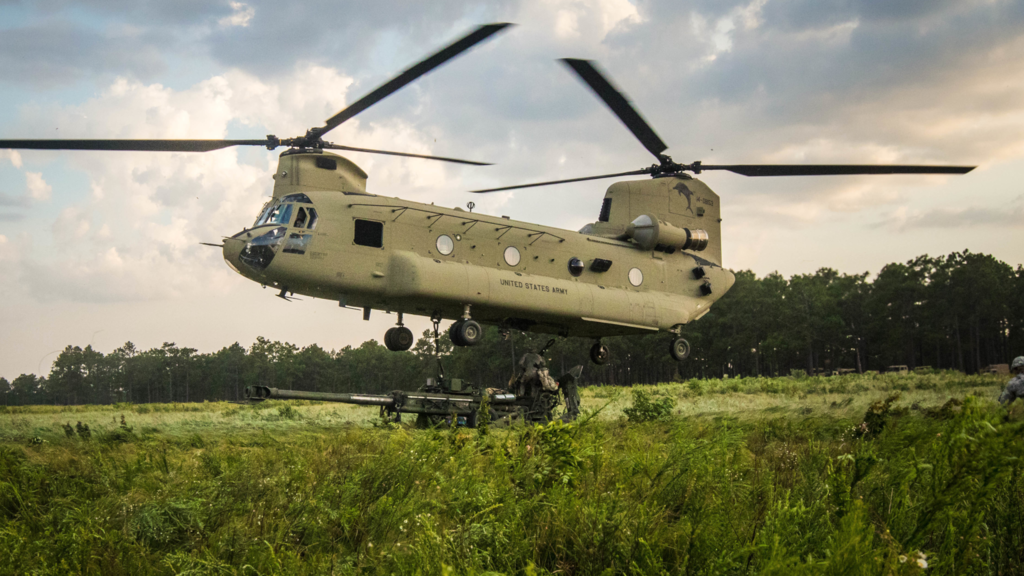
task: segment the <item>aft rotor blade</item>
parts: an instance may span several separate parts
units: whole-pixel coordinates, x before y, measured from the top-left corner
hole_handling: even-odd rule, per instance
[[[614,87],[606,77],[598,70],[593,62],[585,60],[565,58],[561,60],[571,68],[612,111],[644,146],[649,151],[661,161],[661,155],[668,147],[639,114],[621,91]]]
[[[326,121],[325,126],[319,130],[320,136],[380,101],[415,80],[496,33],[511,25],[507,23],[497,23],[482,26],[460,39],[409,68],[396,77],[376,89]]]
[[[641,169],[641,170],[596,176],[578,178],[543,182],[495,188],[469,191],[472,193],[485,193],[550,185],[577,182],[624,176],[649,174],[651,169]]]
[[[843,175],[898,174],[965,174],[976,168],[972,166],[935,166],[913,165],[700,165],[698,172],[709,170],[725,170],[746,176],[754,177],[775,176],[810,176]]]
[[[425,159],[480,166],[489,166],[493,164],[453,158],[389,151],[353,147],[328,143],[324,143],[323,148],[361,152],[397,156]]]
[[[268,146],[268,140],[207,140],[123,139],[80,139],[48,140],[34,139],[12,140],[0,140],[0,149],[72,150],[136,151],[200,152],[206,152],[241,145]]]

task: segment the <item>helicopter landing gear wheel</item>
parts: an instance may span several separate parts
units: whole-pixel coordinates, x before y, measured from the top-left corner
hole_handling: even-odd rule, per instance
[[[592,362],[597,365],[602,365],[608,362],[610,355],[609,347],[597,341],[590,349],[590,357]]]
[[[386,331],[384,339],[385,346],[391,351],[406,351],[410,349],[415,341],[411,330],[403,326],[394,327]]]
[[[680,338],[676,338],[671,342],[670,353],[674,360],[680,362],[686,360],[689,356],[691,352],[691,347],[687,340]]]
[[[458,320],[451,325],[448,330],[448,334],[451,341],[453,345],[461,347],[465,346],[465,345],[460,338],[458,329],[460,324],[464,320]]]
[[[415,340],[410,330],[403,325],[403,313],[399,312],[397,320],[397,326],[386,331],[384,339],[385,346],[391,351],[405,351],[410,349]]]
[[[458,346],[474,346],[482,340],[483,334],[482,326],[476,321],[469,319],[462,319],[453,323],[449,330],[449,335],[453,343]]]

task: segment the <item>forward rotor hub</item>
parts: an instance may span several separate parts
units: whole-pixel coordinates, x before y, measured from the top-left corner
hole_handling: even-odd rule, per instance
[[[674,162],[670,156],[663,154],[659,154],[658,157],[660,163],[651,165],[645,172],[656,178],[663,176],[675,175],[684,172],[690,171],[699,174],[701,170],[701,162],[698,161],[688,165],[681,164]]]

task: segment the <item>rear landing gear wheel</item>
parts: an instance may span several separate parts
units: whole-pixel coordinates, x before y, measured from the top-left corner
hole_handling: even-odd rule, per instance
[[[598,342],[590,348],[590,357],[592,362],[597,365],[603,365],[608,362],[610,355],[610,349],[605,345]]]
[[[672,341],[670,348],[670,353],[674,360],[681,362],[687,359],[691,352],[691,348],[687,340],[681,338],[677,338]]]
[[[391,351],[405,351],[410,349],[414,343],[414,339],[411,330],[403,326],[398,327],[394,327],[386,331],[384,341],[386,347]]]

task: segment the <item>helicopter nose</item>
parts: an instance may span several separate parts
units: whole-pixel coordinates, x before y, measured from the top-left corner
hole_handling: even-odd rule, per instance
[[[242,272],[242,264],[240,260],[240,255],[245,245],[245,240],[236,237],[224,239],[222,253],[225,261],[234,271],[244,276]]]

